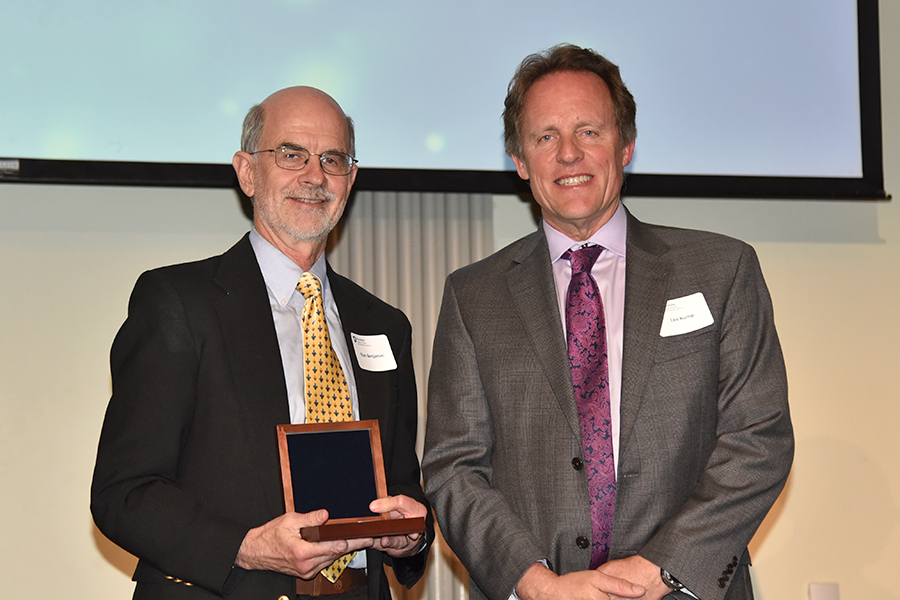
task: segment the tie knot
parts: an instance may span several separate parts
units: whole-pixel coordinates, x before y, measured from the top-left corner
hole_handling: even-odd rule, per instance
[[[319,281],[316,276],[309,272],[305,272],[300,278],[296,288],[306,299],[317,297],[321,297],[321,289]]]
[[[585,272],[590,272],[597,259],[603,250],[603,246],[595,245],[581,248],[575,251],[567,250],[561,257],[570,261],[571,267],[573,274]]]

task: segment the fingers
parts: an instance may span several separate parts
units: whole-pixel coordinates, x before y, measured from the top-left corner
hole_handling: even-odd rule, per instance
[[[638,598],[644,595],[647,590],[641,585],[632,583],[624,579],[601,574],[604,578],[598,587],[609,595],[611,599],[618,597],[621,598]]]
[[[417,545],[421,534],[411,534],[404,536],[385,536],[376,540],[376,545],[381,549],[407,549]]]
[[[339,557],[352,552],[361,551],[372,545],[372,539],[354,540],[341,540],[313,543],[298,539],[294,563],[302,578],[308,579],[314,577],[318,572],[332,564]]]
[[[269,570],[307,579],[314,577],[320,570],[328,566],[337,558],[345,554],[372,546],[375,542],[370,538],[313,542],[302,539],[301,528],[322,525],[327,521],[328,513],[324,510],[307,513],[287,513],[247,533],[236,560],[237,566],[252,570]]]
[[[599,567],[598,571],[621,581],[626,580],[643,586],[646,600],[657,600],[668,594],[670,590],[663,582],[659,574],[660,567],[638,555],[633,555],[625,558],[612,560]],[[628,598],[636,596],[626,593],[613,593]]]
[[[596,571],[577,571],[558,576],[541,563],[536,563],[527,570],[518,583],[515,590],[519,598],[526,600],[556,600],[560,598],[582,599],[615,598],[629,599],[641,597],[646,591],[642,586],[632,584],[625,580]]]
[[[290,512],[283,515],[283,524],[289,528],[298,530],[304,527],[319,526],[325,523],[328,519],[328,514],[327,510],[321,509],[307,513],[300,513]]]
[[[371,503],[369,509],[378,514],[391,513],[391,518],[423,517],[427,515],[427,510],[425,506],[417,501],[405,495],[399,495],[376,499]]]
[[[424,541],[424,536],[420,534],[412,534],[404,536],[386,536],[376,539],[373,547],[378,550],[382,550],[391,556],[397,558],[407,557],[415,554],[420,551]]]
[[[426,517],[428,510],[423,504],[405,495],[397,495],[374,500],[369,507],[372,511],[381,514],[389,514],[391,519]],[[417,533],[404,536],[385,536],[375,540],[374,548],[385,552],[394,557],[410,556],[419,550],[421,535]]]
[[[303,544],[305,550],[297,557],[301,560],[297,563],[303,571],[301,577],[308,579],[314,577],[318,572],[332,564],[338,557],[357,551],[363,551],[373,545],[373,540],[369,538],[350,540],[337,540],[313,543],[299,540],[299,544]]]

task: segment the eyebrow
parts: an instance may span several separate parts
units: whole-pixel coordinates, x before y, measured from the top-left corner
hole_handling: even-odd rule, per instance
[[[280,143],[276,148],[284,147],[291,150],[302,150],[310,152],[306,147],[302,145],[289,142]],[[349,156],[350,154],[344,150],[338,149],[330,149],[325,151],[322,153],[318,153],[316,154],[333,153],[337,153],[344,154]]]
[[[527,135],[533,139],[538,139],[548,133],[560,133],[560,128],[553,126],[546,126],[533,130],[532,132],[528,132]]]

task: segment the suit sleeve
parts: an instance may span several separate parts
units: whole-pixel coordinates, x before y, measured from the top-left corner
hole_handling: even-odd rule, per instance
[[[91,509],[97,526],[110,539],[159,571],[221,594],[231,572],[234,559],[248,528],[214,512],[178,485],[180,461],[192,428],[197,394],[199,352],[180,296],[164,278],[151,271],[141,276],[132,294],[128,317],[116,337],[111,351],[112,395],[102,429],[91,490]]]
[[[721,322],[718,332],[718,376],[715,416],[715,436],[696,483],[686,501],[662,525],[639,552],[643,557],[666,568],[702,600],[721,600],[727,593],[735,571],[749,563],[746,547],[785,484],[793,457],[793,435],[788,406],[786,375],[781,350],[775,329],[771,302],[754,250],[743,244],[728,288],[721,296]]]
[[[534,563],[548,557],[535,539],[532,531],[513,510],[504,494],[493,487],[494,427],[488,400],[480,376],[475,346],[462,316],[451,276],[447,281],[437,327],[428,390],[428,422],[423,466],[426,494],[434,506],[443,535],[467,568],[472,579],[490,599],[504,599],[509,597],[524,572]]]

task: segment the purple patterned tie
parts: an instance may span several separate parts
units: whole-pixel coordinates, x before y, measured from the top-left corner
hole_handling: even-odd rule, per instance
[[[590,568],[594,569],[607,561],[614,513],[616,487],[611,428],[609,382],[605,320],[602,301],[596,282],[591,274],[591,269],[604,248],[598,246],[591,246],[563,253],[562,258],[570,260],[572,272],[566,299],[566,319],[567,343],[572,379],[581,428],[583,449],[591,503],[593,541]]]

